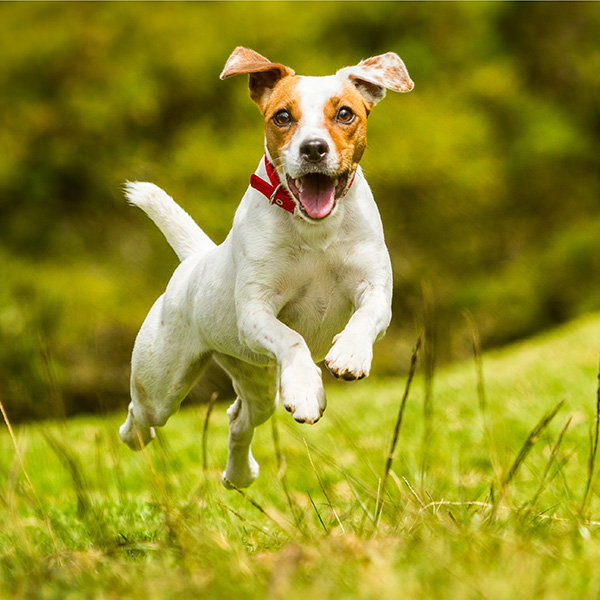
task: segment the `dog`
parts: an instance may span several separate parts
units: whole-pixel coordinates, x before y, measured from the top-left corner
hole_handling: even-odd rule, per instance
[[[227,60],[220,79],[242,74],[249,75],[249,92],[265,118],[265,151],[236,212],[230,233],[218,247],[196,224],[190,216],[156,185],[140,182],[126,184],[127,200],[147,213],[163,233],[181,261],[162,296],[153,305],[136,338],[132,356],[131,397],[127,419],[120,429],[121,440],[136,451],[149,443],[178,407],[213,358],[230,375],[237,398],[227,411],[229,422],[228,457],[222,481],[226,488],[247,488],[257,477],[260,469],[250,450],[254,430],[272,415],[279,401],[299,423],[317,423],[326,407],[326,398],[318,362],[322,361],[335,377],[356,381],[369,375],[375,341],[383,336],[391,320],[392,272],[379,213],[359,163],[365,149],[367,117],[374,105],[384,97],[387,89],[406,93],[414,87],[402,59],[391,51],[322,77],[297,76],[291,68],[270,61],[255,51],[238,46]]]

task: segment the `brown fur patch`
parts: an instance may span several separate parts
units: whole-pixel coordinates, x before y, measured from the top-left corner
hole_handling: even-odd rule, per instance
[[[346,83],[341,93],[330,98],[324,106],[323,122],[332,139],[340,159],[340,165],[339,172],[352,171],[356,168],[362,156],[366,146],[366,129],[368,110],[363,98],[353,85]],[[300,98],[297,89],[299,77],[286,77],[279,82],[269,97],[264,108],[266,140],[269,153],[276,165],[281,154],[281,150],[288,146],[297,130],[302,118],[300,107]],[[273,121],[274,115],[281,109],[287,110],[292,115],[292,123],[283,127],[277,126]],[[337,121],[337,111],[344,106],[349,107],[355,114],[354,120],[347,124]]]
[[[385,88],[400,92],[406,92],[412,90],[414,85],[408,74],[405,65],[398,55],[392,52],[390,52],[363,60],[358,66],[365,68],[365,73],[374,81],[381,84]]]
[[[296,88],[300,77],[286,77],[279,82],[269,97],[264,107],[263,111],[265,118],[265,131],[268,151],[273,161],[277,164],[281,150],[289,144],[302,118],[300,107],[300,100],[298,92]],[[273,117],[281,109],[287,110],[292,115],[292,122],[288,125],[282,127],[277,125],[273,121]]]
[[[249,81],[250,95],[253,101],[264,111],[264,107],[271,93],[281,79],[295,75],[292,69],[279,63],[273,63],[263,56],[253,50],[242,47],[237,47],[230,56],[220,76],[221,79],[241,74],[249,74]]]
[[[334,143],[341,160],[340,171],[354,170],[360,161],[366,146],[366,130],[368,111],[363,99],[355,87],[345,83],[343,93],[333,97],[326,103],[324,113],[325,125]],[[343,107],[351,108],[355,115],[354,120],[350,123],[342,123],[337,120],[337,111]]]

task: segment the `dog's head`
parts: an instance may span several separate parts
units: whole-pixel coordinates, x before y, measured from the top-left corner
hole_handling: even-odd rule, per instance
[[[349,188],[366,145],[366,120],[373,106],[385,96],[386,89],[402,92],[409,92],[414,87],[402,60],[392,52],[366,59],[354,66],[341,69],[335,75],[323,77],[298,77],[293,70],[281,64],[272,62],[252,50],[238,46],[230,56],[221,75],[221,79],[240,74],[249,74],[250,95],[265,116],[266,142],[267,150],[281,180],[298,204],[301,216],[310,221],[317,221],[330,215]]]

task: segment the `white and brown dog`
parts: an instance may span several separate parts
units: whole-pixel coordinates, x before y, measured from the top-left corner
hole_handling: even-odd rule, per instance
[[[392,274],[380,217],[371,192],[358,164],[365,148],[367,115],[388,89],[408,93],[414,86],[401,59],[393,52],[374,57],[325,77],[297,77],[291,68],[270,61],[252,50],[238,47],[229,58],[220,78],[249,73],[250,95],[265,116],[266,150],[237,210],[231,232],[218,247],[166,193],[149,182],[127,184],[128,201],[144,210],[161,230],[181,260],[165,292],[152,307],[138,335],[132,355],[131,397],[127,419],[120,429],[121,439],[135,450],[154,439],[154,427],[164,425],[202,373],[212,356],[231,377],[238,398],[228,410],[230,424],[228,461],[222,480],[227,487],[246,487],[256,479],[259,469],[250,448],[255,427],[269,419],[279,400],[298,422],[317,423],[327,405],[320,370],[314,362],[323,361],[334,375],[351,381],[369,375],[373,343],[384,334],[391,318]]]

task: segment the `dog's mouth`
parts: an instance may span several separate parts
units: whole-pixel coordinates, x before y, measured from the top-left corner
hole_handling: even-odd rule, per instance
[[[302,211],[311,219],[320,220],[330,215],[336,205],[336,201],[345,195],[348,187],[349,177],[349,171],[334,177],[321,173],[308,173],[298,178],[294,179],[287,175],[287,183],[290,190],[298,202]]]

